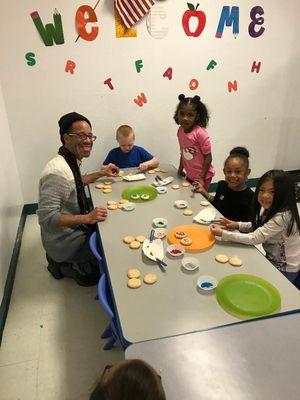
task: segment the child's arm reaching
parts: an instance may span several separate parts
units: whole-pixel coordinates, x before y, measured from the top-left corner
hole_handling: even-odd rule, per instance
[[[156,157],[151,158],[153,159],[144,162],[140,164],[139,164],[138,168],[142,171],[147,169],[150,168],[156,168],[159,164],[159,162]]]
[[[250,233],[244,233],[233,231],[235,232],[225,230],[215,225],[211,225],[211,232],[216,236],[220,236],[225,241],[230,241],[237,242],[250,245],[255,245],[264,243],[265,241],[281,232],[285,229],[283,219],[281,214],[277,214],[274,218],[271,219],[267,222],[261,227]],[[247,223],[239,223],[239,229],[243,226],[244,231],[247,225],[251,226],[251,222]]]
[[[209,194],[201,183],[197,182],[194,182],[193,185],[194,186],[193,191],[198,192],[196,193],[200,193],[211,203],[213,203],[214,200],[214,196]]]

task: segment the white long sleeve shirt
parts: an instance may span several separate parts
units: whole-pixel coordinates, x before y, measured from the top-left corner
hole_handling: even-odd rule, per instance
[[[300,269],[300,233],[295,229],[290,236],[287,236],[287,231],[291,216],[290,211],[288,211],[278,213],[261,227],[252,232],[251,233],[252,227],[251,222],[239,222],[239,232],[222,230],[222,240],[227,241],[232,241],[252,245],[262,244],[269,261],[281,271],[286,272],[298,272]]]

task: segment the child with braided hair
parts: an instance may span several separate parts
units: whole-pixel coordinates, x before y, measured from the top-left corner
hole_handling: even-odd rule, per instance
[[[215,172],[213,165],[212,166],[211,144],[209,136],[205,129],[208,125],[209,117],[208,111],[205,105],[201,101],[200,96],[188,97],[181,93],[178,97],[180,101],[175,112],[174,119],[176,123],[180,126],[177,133],[181,153],[180,160],[180,164],[178,170],[178,175],[184,176],[183,169],[185,170],[185,178],[191,183],[196,186],[200,183],[207,191]]]

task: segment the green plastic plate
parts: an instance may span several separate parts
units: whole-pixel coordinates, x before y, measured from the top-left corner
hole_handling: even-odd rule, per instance
[[[272,313],[278,310],[281,305],[281,296],[277,289],[267,281],[254,275],[242,274],[237,274],[226,277],[219,281],[216,291],[217,300],[223,309],[230,314],[240,319],[246,319],[264,316]]]
[[[152,200],[156,198],[158,194],[156,189],[151,186],[147,186],[143,185],[145,186],[132,186],[124,190],[122,194],[122,197],[132,202],[146,202]],[[149,195],[149,199],[145,200],[141,199],[141,195],[145,194]],[[130,196],[133,194],[138,194],[140,198],[136,199],[134,199]]]

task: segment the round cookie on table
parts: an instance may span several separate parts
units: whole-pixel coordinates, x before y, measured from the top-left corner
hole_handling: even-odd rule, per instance
[[[193,210],[187,209],[185,211],[184,209],[183,215],[188,216],[194,215],[193,214]]]
[[[133,269],[129,269],[127,273],[127,277],[130,279],[132,278],[136,278],[136,279],[140,277],[141,274],[139,270],[135,268],[131,268]]]
[[[135,240],[133,241],[129,244],[129,247],[132,249],[139,249],[141,245],[141,243],[139,241]]]
[[[192,239],[188,237],[185,237],[181,239],[180,242],[182,245],[187,246],[191,245],[193,241],[192,240]]]
[[[220,263],[227,263],[229,259],[230,258],[226,255],[222,254],[218,254],[215,256],[215,260]]]
[[[242,266],[243,263],[241,259],[235,256],[234,257],[230,257],[229,259],[229,263],[233,266],[235,267],[239,267]]]
[[[132,278],[128,280],[127,285],[130,288],[135,289],[140,287],[142,283],[140,279],[136,278]]]
[[[136,239],[132,236],[128,235],[129,236],[125,236],[123,239],[123,242],[127,244],[129,244],[135,240]]]
[[[143,283],[150,284],[154,284],[157,280],[157,276],[154,274],[149,273],[145,275],[143,281],[145,282]]]

